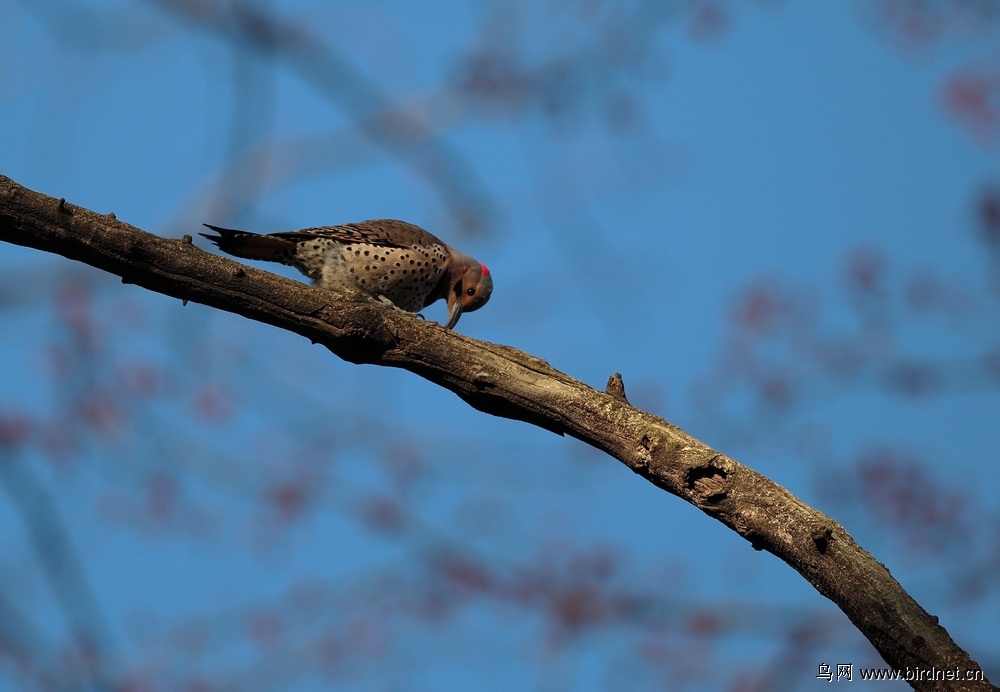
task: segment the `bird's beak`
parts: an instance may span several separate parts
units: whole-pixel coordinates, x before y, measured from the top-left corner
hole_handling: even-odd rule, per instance
[[[463,310],[461,294],[453,294],[450,301],[448,319],[445,328],[450,330],[454,328],[462,314]]]

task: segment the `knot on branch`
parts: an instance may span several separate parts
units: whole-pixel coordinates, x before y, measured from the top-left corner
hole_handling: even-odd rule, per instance
[[[687,488],[703,501],[710,504],[715,504],[723,500],[727,496],[729,477],[729,472],[721,465],[716,463],[717,456],[707,463],[693,467],[687,470],[685,481]]]
[[[831,528],[827,527],[818,530],[812,534],[812,539],[817,551],[821,554],[825,554],[829,546],[832,541],[833,533]]]
[[[626,397],[625,390],[621,374],[618,372],[614,372],[612,376],[609,378],[606,386],[605,393],[622,403],[629,404],[629,402]]]
[[[630,465],[635,473],[648,473],[649,466],[653,458],[653,451],[656,446],[651,438],[647,435],[643,435],[635,450],[636,463]]]

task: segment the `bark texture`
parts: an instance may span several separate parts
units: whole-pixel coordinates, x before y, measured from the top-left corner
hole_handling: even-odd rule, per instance
[[[32,191],[0,175],[0,240],[58,254],[122,277],[123,282],[234,313],[300,334],[349,362],[400,367],[448,389],[482,412],[530,423],[559,434],[567,434],[604,451],[658,487],[685,500],[746,538],[755,549],[771,552],[801,574],[819,593],[833,601],[871,642],[889,665],[898,670],[977,671],[979,666],[920,605],[911,598],[883,565],[856,543],[837,522],[809,506],[766,477],[703,444],[667,421],[629,405],[620,376],[615,372],[603,393],[552,368],[547,362],[511,347],[478,341],[409,316],[374,301],[339,296],[200,250],[186,238],[174,241],[149,234],[120,221]],[[915,690],[999,690],[986,681],[950,680],[911,681]]]

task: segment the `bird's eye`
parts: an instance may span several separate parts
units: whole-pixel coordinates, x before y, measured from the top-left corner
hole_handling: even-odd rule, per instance
[[[471,296],[475,295],[476,291],[476,289],[474,288],[469,288],[467,291],[467,295],[470,296]]]

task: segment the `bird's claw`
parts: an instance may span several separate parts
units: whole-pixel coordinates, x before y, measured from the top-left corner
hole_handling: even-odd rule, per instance
[[[398,311],[421,320],[427,320],[420,312],[411,312],[399,307],[388,298],[382,295],[377,295],[373,297],[378,301],[393,308]]]

